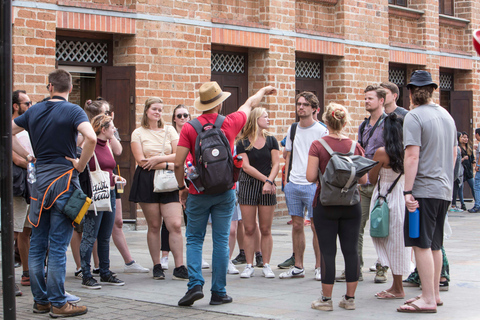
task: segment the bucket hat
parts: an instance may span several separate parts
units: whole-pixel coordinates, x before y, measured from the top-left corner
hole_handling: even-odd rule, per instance
[[[437,89],[438,85],[432,81],[432,79],[431,75],[428,71],[422,70],[417,70],[413,72],[412,72],[411,76],[410,81],[407,85],[408,90],[411,86],[415,86],[420,87],[430,85],[434,85],[435,89]]]
[[[212,109],[227,99],[231,94],[230,92],[223,92],[217,82],[213,81],[214,82],[209,82],[205,83],[200,87],[199,92],[200,97],[195,100],[194,107],[199,111],[207,111]]]

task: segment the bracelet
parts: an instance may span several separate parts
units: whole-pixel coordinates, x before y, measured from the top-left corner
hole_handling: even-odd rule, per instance
[[[181,187],[179,185],[178,187],[179,192],[180,191],[185,189],[187,187],[185,185]]]
[[[408,191],[403,191],[404,196],[409,194],[413,194],[412,191],[412,190]]]
[[[271,184],[272,185],[273,185],[275,184],[271,181],[267,179],[266,180],[265,182],[267,182]]]
[[[166,170],[168,170],[168,162],[166,162]]]

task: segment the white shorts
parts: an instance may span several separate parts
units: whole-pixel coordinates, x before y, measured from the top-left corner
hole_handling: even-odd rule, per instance
[[[28,205],[23,197],[13,197],[13,201],[14,223],[14,232],[23,232],[24,227],[30,228],[32,227],[27,218],[27,217],[29,210],[29,205]]]

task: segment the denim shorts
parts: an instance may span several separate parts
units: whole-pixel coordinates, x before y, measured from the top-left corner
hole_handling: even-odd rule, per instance
[[[312,206],[315,195],[316,189],[316,184],[302,185],[288,182],[284,189],[287,207],[290,215],[304,217],[305,213],[305,209],[307,209],[307,217],[311,218],[313,215],[313,208]]]

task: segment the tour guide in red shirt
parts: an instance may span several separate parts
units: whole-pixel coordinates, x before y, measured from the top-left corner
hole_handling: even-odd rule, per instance
[[[191,184],[188,191],[184,184],[184,164],[189,151],[193,156],[197,134],[191,123],[186,123],[182,129],[177,148],[175,163],[175,172],[180,192],[180,197],[182,204],[186,205],[186,213],[189,219],[186,232],[187,242],[187,263],[189,274],[188,290],[184,297],[178,301],[178,306],[191,306],[195,301],[204,297],[203,290],[204,280],[201,267],[202,261],[202,250],[208,219],[211,214],[212,224],[213,250],[212,259],[213,269],[211,290],[212,294],[210,304],[215,305],[232,302],[232,298],[226,294],[226,277],[229,255],[228,242],[231,219],[235,204],[235,190],[229,190],[223,193],[208,195],[197,192]],[[201,124],[214,123],[222,107],[222,102],[230,96],[230,92],[223,92],[217,82],[203,83],[199,90],[200,97],[195,100],[195,108],[203,114],[197,118]],[[234,139],[243,127],[252,108],[256,107],[265,95],[271,95],[276,93],[276,89],[270,85],[261,89],[246,101],[237,111],[226,116],[221,129],[227,138],[233,153]]]

